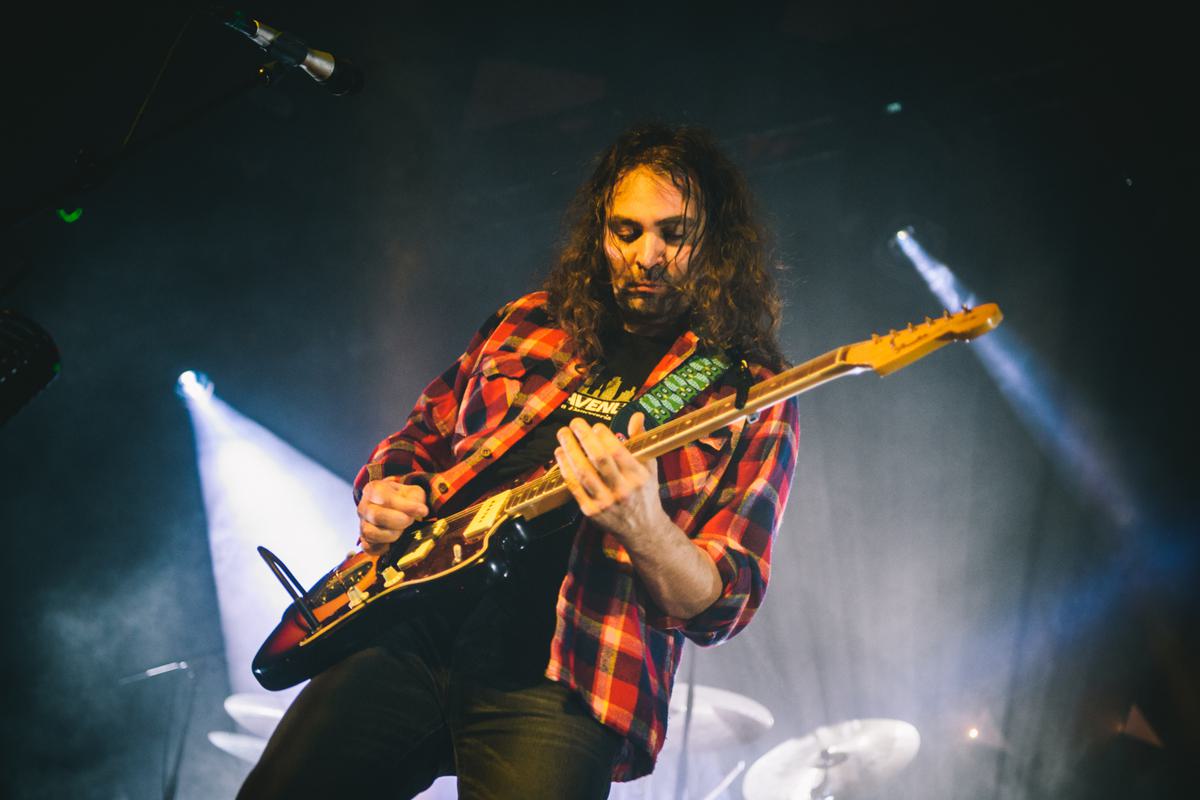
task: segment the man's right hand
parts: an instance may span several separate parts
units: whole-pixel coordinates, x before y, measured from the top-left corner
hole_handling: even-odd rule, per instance
[[[379,556],[415,521],[422,519],[429,513],[424,489],[418,486],[400,483],[398,478],[391,477],[369,482],[365,485],[357,508],[360,524],[359,544],[366,553]]]

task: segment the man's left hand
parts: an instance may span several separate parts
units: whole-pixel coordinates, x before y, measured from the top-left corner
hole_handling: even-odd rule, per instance
[[[557,436],[560,445],[555,451],[555,457],[565,483],[585,515],[617,536],[624,544],[639,535],[671,523],[661,503],[656,463],[654,459],[639,462],[609,428],[599,424],[590,427],[583,419],[575,418],[568,426],[559,429]],[[629,426],[630,437],[644,432],[644,416],[639,412],[632,417]]]

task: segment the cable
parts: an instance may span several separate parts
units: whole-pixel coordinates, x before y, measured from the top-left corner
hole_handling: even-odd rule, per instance
[[[185,20],[171,45],[155,78],[145,98],[137,111],[129,129],[121,144],[120,150],[124,150],[131,140],[150,101],[154,95],[181,39],[197,12],[192,12]]]

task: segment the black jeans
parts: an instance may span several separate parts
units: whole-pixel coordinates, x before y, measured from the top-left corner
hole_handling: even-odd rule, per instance
[[[459,628],[434,625],[404,625],[313,679],[288,710],[238,795],[239,800],[350,796],[361,793],[383,798],[410,798],[429,786],[440,775],[457,774],[460,800],[493,800],[541,798],[599,800],[608,796],[611,769],[623,740],[593,718],[577,694],[538,675],[490,671],[486,651],[462,646]]]

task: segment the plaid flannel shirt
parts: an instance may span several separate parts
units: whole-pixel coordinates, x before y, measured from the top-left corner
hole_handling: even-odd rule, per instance
[[[613,773],[614,780],[629,780],[650,773],[665,738],[669,698],[684,636],[703,646],[724,642],[744,628],[762,602],[767,585],[772,542],[782,516],[795,464],[799,430],[795,398],[763,411],[755,422],[740,420],[658,459],[662,502],[671,519],[716,563],[724,589],[713,605],[689,621],[666,617],[641,588],[628,554],[612,535],[586,520],[579,529],[557,603],[557,622],[544,675],[577,691],[599,721],[626,738]],[[584,379],[585,367],[570,353],[569,336],[549,323],[545,292],[536,292],[506,305],[484,324],[461,357],[423,391],[403,429],[381,442],[355,480],[356,500],[368,481],[394,475],[425,488],[432,513],[551,413]],[[650,374],[643,392],[684,361],[696,349],[698,338],[689,331],[680,337]],[[719,385],[700,394],[685,412],[733,391]],[[755,381],[769,377],[769,370],[752,364]]]

